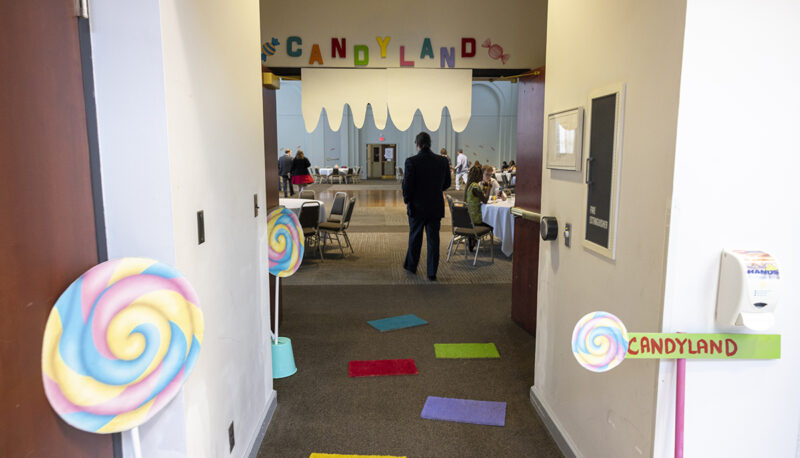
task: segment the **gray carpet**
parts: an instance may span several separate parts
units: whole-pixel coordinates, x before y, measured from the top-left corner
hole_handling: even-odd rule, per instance
[[[492,285],[434,285],[312,286],[306,285],[284,286],[286,304],[281,334],[292,339],[298,372],[290,377],[273,381],[278,394],[278,408],[259,451],[258,457],[308,457],[312,452],[419,457],[550,457],[561,456],[529,402],[529,388],[533,382],[534,339],[510,320],[510,283]],[[505,427],[495,427],[427,420],[419,417],[428,395],[492,401],[508,402]],[[420,374],[407,376],[348,378],[348,360],[415,358]],[[501,355],[500,360],[436,360],[434,355],[433,343],[464,343],[468,342],[495,342]],[[369,326],[365,321],[412,313],[430,322],[425,326],[382,333]]]
[[[403,231],[393,232],[362,232],[348,231],[354,250],[354,255],[346,247],[344,259],[335,241],[325,251],[325,259],[323,263],[314,249],[307,247],[303,263],[295,275],[282,280],[284,285],[338,285],[413,284],[424,285],[428,284],[426,268],[427,253],[426,242],[423,243],[420,261],[416,275],[411,275],[402,268],[406,253],[408,237],[408,225]],[[446,262],[447,250],[450,238],[450,233],[440,232],[440,262],[437,276],[439,283],[452,284],[485,284],[494,286],[501,283],[509,284],[512,276],[512,261],[501,254],[499,241],[494,244],[494,263],[491,260],[489,247],[485,244],[481,249],[476,266],[472,265],[474,253],[470,253],[465,260],[463,243],[451,258],[451,262]]]

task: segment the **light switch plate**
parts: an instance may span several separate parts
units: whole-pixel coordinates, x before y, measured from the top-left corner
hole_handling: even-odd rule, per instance
[[[198,244],[201,244],[205,242],[205,238],[204,217],[204,213],[202,210],[197,212],[197,217],[198,239]]]

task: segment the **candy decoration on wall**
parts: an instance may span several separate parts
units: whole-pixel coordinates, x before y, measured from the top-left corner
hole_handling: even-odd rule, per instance
[[[304,236],[297,216],[291,210],[280,207],[268,214],[269,272],[277,277],[287,277],[293,275],[300,266],[303,258],[304,248]]]
[[[268,56],[273,56],[276,52],[276,47],[280,45],[279,39],[273,37],[270,42],[265,42],[262,46],[261,61],[266,62]]]
[[[293,275],[302,263],[304,251],[304,236],[302,228],[298,219],[292,211],[283,207],[279,207],[269,213],[267,218],[269,251],[269,273],[276,277],[275,286],[274,331],[272,346],[272,356],[273,378],[282,378],[292,375],[297,371],[291,346],[291,340],[285,337],[279,337],[279,300],[280,278]]]
[[[137,258],[123,258],[102,263],[92,268],[72,283],[56,302],[48,318],[43,339],[42,369],[45,394],[54,410],[64,421],[81,430],[97,433],[112,433],[132,429],[145,422],[158,412],[175,396],[196,362],[203,337],[203,315],[199,308],[197,295],[187,280],[175,269],[151,259]]]
[[[593,312],[584,316],[575,326],[572,338],[572,350],[577,361],[585,368],[594,372],[605,372],[619,365],[625,357],[628,349],[628,336],[624,324],[615,315],[605,312]]]
[[[497,60],[499,59],[504,64],[509,60],[510,56],[509,54],[504,54],[503,49],[500,45],[496,44],[492,44],[490,39],[487,38],[482,44],[482,47],[488,48],[488,53],[490,58]]]
[[[573,354],[580,365],[593,372],[605,372],[619,365],[623,359],[676,359],[677,368],[676,375],[675,442],[675,458],[683,457],[685,384],[686,359],[780,359],[780,335],[732,334],[641,333],[628,332],[620,319],[608,312],[596,311],[584,315],[575,326],[572,337],[572,346]]]

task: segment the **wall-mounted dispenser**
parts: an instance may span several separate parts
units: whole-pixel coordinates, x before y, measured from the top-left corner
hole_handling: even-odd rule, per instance
[[[775,321],[774,314],[779,299],[780,275],[777,262],[770,254],[760,251],[724,250],[722,254],[716,312],[716,322],[719,327],[727,329],[738,329],[747,328],[758,331],[763,331],[772,327]]]

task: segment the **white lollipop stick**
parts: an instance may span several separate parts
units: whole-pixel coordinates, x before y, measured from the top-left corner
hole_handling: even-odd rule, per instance
[[[275,275],[275,300],[274,304],[275,308],[275,320],[274,325],[275,329],[274,338],[274,342],[277,346],[278,342],[278,330],[279,308],[279,277]]]
[[[133,449],[134,458],[142,458],[140,436],[138,426],[130,429]]]

